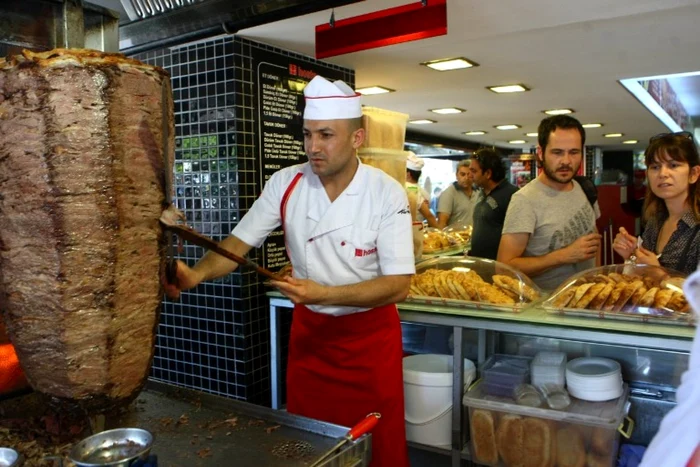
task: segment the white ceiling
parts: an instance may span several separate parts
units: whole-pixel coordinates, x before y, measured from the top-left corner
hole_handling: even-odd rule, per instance
[[[535,132],[546,108],[572,108],[581,122],[603,122],[604,128],[588,130],[588,143],[612,148],[631,147],[603,137],[602,133],[623,132],[625,139],[638,139],[640,149],[651,135],[666,131],[665,127],[616,81],[621,79],[700,70],[700,0],[559,0],[448,0],[448,35],[334,57],[327,61],[356,69],[356,86],[382,85],[398,91],[390,94],[363,97],[364,104],[409,113],[412,119],[429,118],[439,121],[434,125],[413,126],[416,130],[514,148],[506,142],[515,139],[535,140],[524,136],[525,132]],[[314,56],[314,26],[328,21],[330,12],[322,12],[240,31],[240,35]],[[412,0],[373,0],[335,9],[337,20],[408,3]],[[441,73],[419,66],[420,62],[463,55],[481,65],[475,68]],[[531,92],[509,95],[497,95],[486,90],[486,86],[522,82],[531,88]],[[463,107],[467,112],[457,115],[433,115],[427,109],[447,106]],[[513,122],[522,126],[521,130],[499,131],[493,125]],[[483,137],[464,137],[461,132],[481,129],[489,132]]]
[[[625,139],[638,139],[640,144],[632,147],[642,149],[649,137],[667,129],[618,83],[619,79],[660,75],[700,70],[700,0],[497,0],[448,0],[448,35],[334,57],[327,60],[356,70],[356,86],[382,85],[394,89],[395,93],[363,97],[364,104],[408,113],[412,119],[430,118],[439,122],[434,125],[412,126],[415,130],[506,147],[527,149],[535,139],[524,136],[525,132],[535,132],[546,108],[572,108],[581,122],[603,122],[604,128],[588,130],[588,143],[609,148],[631,148],[604,137],[602,133],[623,132]],[[242,36],[314,56],[314,27],[329,20],[330,10],[240,31]],[[369,0],[334,10],[336,20],[409,3],[416,0]],[[440,73],[418,65],[425,60],[463,56],[481,64],[476,68]],[[531,92],[509,95],[497,95],[486,90],[486,86],[521,82],[531,88]],[[457,115],[431,114],[428,109],[447,106],[463,107],[467,112]],[[515,123],[522,126],[521,130],[499,131],[493,125]],[[468,130],[486,130],[488,134],[481,137],[465,137],[461,133]],[[526,139],[528,144],[521,146],[508,145],[507,140]],[[119,0],[88,0],[109,5]]]

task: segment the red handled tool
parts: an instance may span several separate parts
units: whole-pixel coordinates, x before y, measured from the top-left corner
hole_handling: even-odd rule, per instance
[[[374,412],[376,413],[370,413],[367,417],[351,428],[347,434],[332,448],[315,461],[310,467],[316,467],[320,465],[329,458],[336,454],[342,446],[349,442],[352,442],[369,432],[376,426],[382,414]]]

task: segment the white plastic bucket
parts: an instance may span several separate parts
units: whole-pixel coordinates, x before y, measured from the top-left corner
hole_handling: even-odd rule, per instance
[[[404,357],[403,362],[406,432],[407,440],[428,445],[443,446],[451,444],[452,420],[452,413],[453,359],[451,355],[423,354]],[[476,373],[475,365],[470,360],[464,359],[464,381],[463,394],[474,380]]]

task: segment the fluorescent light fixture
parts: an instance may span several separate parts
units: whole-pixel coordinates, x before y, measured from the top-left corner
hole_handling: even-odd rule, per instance
[[[425,119],[418,119],[416,120],[412,120],[407,123],[412,124],[421,125],[428,124],[433,124],[437,122],[435,120]]]
[[[426,66],[437,71],[450,71],[452,70],[469,68],[479,66],[478,64],[467,59],[462,57],[457,58],[435,60],[421,63],[421,65]]]
[[[499,125],[494,127],[500,130],[512,130],[520,128],[520,126],[515,124],[506,124],[502,125]]]
[[[395,92],[395,90],[381,86],[370,86],[369,87],[359,88],[355,91],[363,95],[374,95],[386,93]]]
[[[555,115],[564,115],[573,113],[574,111],[571,109],[563,108],[565,109],[558,109],[544,110],[543,113],[554,116]]]
[[[495,93],[510,93],[525,92],[531,90],[525,86],[521,84],[510,84],[512,85],[490,86],[486,88]]]
[[[447,108],[430,109],[430,111],[435,113],[442,114],[458,114],[466,111],[463,109],[453,107],[449,107]]]
[[[607,133],[609,134],[605,134],[604,137],[609,138],[616,138],[621,137],[624,135],[621,133]]]
[[[526,141],[524,140],[510,140],[509,143],[512,144],[525,144]]]
[[[536,132],[533,132],[529,133],[524,134],[529,137],[537,137],[538,135],[538,133]]]
[[[622,142],[624,144],[637,144],[638,142],[638,140],[627,140]]]
[[[589,129],[592,128],[599,128],[603,126],[603,124],[601,123],[588,123],[582,125],[584,129],[585,128]]]
[[[474,131],[470,131],[464,132],[465,135],[470,136],[478,136],[487,134],[487,132],[486,131],[478,130],[472,130]]]
[[[687,77],[700,75],[700,72],[689,72],[670,75],[656,76],[625,79],[619,81],[628,91],[638,99],[641,104],[645,107],[672,132],[684,131],[678,124],[661,106],[640,83],[640,81]]]

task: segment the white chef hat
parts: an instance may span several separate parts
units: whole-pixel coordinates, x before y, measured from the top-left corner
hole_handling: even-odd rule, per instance
[[[305,99],[306,103],[303,118],[306,120],[326,120],[349,119],[358,118],[362,116],[362,110],[360,100],[361,95],[341,80],[331,82],[322,77],[317,75],[305,86],[304,91]]]
[[[417,157],[415,153],[411,151],[408,151],[407,162],[407,169],[417,171],[422,171],[423,167],[424,167],[425,163],[421,158]]]

